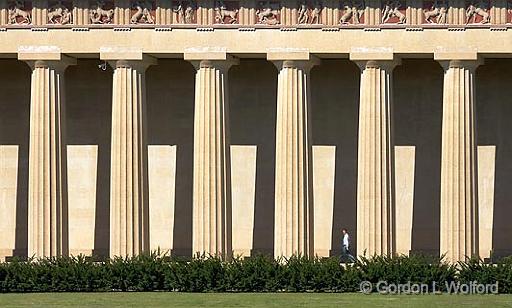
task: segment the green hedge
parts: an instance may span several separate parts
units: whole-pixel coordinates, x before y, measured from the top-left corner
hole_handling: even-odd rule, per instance
[[[161,257],[155,254],[138,256],[133,258],[117,258],[101,262],[94,262],[84,256],[53,258],[24,261],[16,260],[0,264],[0,292],[81,292],[104,291],[170,291],[195,292],[358,292],[361,281],[397,283],[419,283],[430,284],[435,281],[443,291],[445,282],[466,282],[493,283],[498,280],[500,293],[512,293],[512,258],[506,258],[494,265],[487,265],[477,260],[473,260],[453,266],[440,260],[418,256],[405,256],[362,258],[355,263],[346,266],[339,263],[338,258],[312,259],[301,257],[276,260],[263,256],[227,261],[212,257],[187,260],[176,258]]]

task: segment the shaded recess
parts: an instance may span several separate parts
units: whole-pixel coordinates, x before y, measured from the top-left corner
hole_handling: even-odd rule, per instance
[[[477,69],[475,85],[476,85],[476,105],[478,145],[496,145],[495,170],[494,203],[492,238],[492,254],[497,259],[505,256],[512,255],[512,225],[509,220],[512,215],[512,121],[512,99],[510,95],[510,87],[512,83],[512,59],[486,59],[484,64]]]
[[[440,244],[440,198],[441,176],[441,144],[443,77],[443,70],[439,64],[433,60],[428,59],[407,59],[402,61],[402,65],[396,67],[393,74],[394,90],[394,118],[395,146],[415,146],[414,188],[411,249],[410,253],[439,256]]]
[[[105,257],[109,256],[110,226],[110,177],[111,143],[112,99],[112,84],[113,72],[108,64],[105,71],[97,67],[102,61],[85,59],[77,61],[77,65],[69,66],[65,72],[66,110],[67,128],[66,145],[98,145],[95,219],[93,255],[99,257]]]
[[[28,229],[28,168],[30,105],[31,69],[26,63],[15,60],[0,59],[0,66],[2,74],[0,74],[0,91],[2,94],[0,98],[0,145],[14,145],[18,146],[18,165],[16,191],[16,213],[15,246],[12,255],[20,257],[27,257]]]
[[[260,254],[274,255],[274,225],[275,213],[274,209],[275,191],[275,137],[277,90],[277,69],[273,64],[265,60],[253,59],[241,59],[240,64],[232,67],[229,72],[230,123],[231,127],[231,145],[257,145],[254,217],[253,244],[251,255]]]
[[[330,256],[340,255],[342,238],[341,229],[346,228],[351,236],[351,250],[354,254],[357,250],[357,158],[360,70],[354,63],[347,60],[322,60],[321,65],[314,67],[311,72],[311,98],[313,145],[327,145],[336,146],[334,197],[331,248]],[[316,203],[315,207],[324,206]]]
[[[193,141],[195,69],[190,63],[182,60],[166,59],[159,59],[158,65],[150,66],[146,72],[147,100],[147,115],[148,145],[173,145],[177,146],[176,157],[175,208],[174,217],[173,244],[172,255],[188,257],[192,257],[192,212],[193,166]]]

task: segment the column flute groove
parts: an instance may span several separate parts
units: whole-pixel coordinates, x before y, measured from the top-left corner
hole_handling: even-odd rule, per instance
[[[441,237],[440,242],[441,254],[445,254],[448,261],[461,261],[478,254],[478,222],[477,175],[476,163],[477,159],[474,93],[474,73],[480,61],[464,61],[453,60],[440,62],[444,69],[443,110],[442,135],[441,191]]]
[[[392,70],[399,62],[387,60],[355,61],[361,69],[360,101],[358,149],[358,177],[357,200],[357,237],[358,254],[375,255],[392,255],[395,250],[395,216],[394,168],[392,110]]]
[[[230,137],[229,128],[229,102],[225,91],[228,85],[228,71],[230,66],[239,62],[235,59],[229,56],[226,60],[195,60],[191,61],[196,68],[195,91],[194,148],[193,203],[193,253],[201,255],[212,255],[227,258],[232,257],[231,194]]]
[[[133,60],[117,60],[110,63],[114,69],[113,84],[112,110],[111,179],[110,210],[110,256],[132,256],[137,255],[149,249],[149,243],[147,173],[147,155],[145,119],[146,98],[145,89],[145,71],[149,65],[155,64],[156,60],[146,56],[143,61]]]
[[[31,80],[30,125],[29,156],[28,214],[28,257],[50,257],[68,254],[67,209],[67,159],[65,141],[65,110],[64,71],[68,65],[76,64],[76,60],[62,55],[60,60],[42,60],[26,61],[32,69]]]
[[[275,238],[275,246],[274,253],[276,257],[282,256],[289,257],[294,254],[300,254],[304,256],[310,256],[314,255],[313,236],[313,208],[312,157],[310,119],[309,73],[311,68],[320,62],[317,58],[310,60],[284,60],[274,61],[279,71],[278,79],[276,137],[276,178],[275,213],[276,217]]]

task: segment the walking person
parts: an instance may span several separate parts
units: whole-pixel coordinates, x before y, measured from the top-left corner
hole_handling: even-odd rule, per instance
[[[351,262],[355,262],[356,260],[352,255],[350,252],[349,248],[350,246],[350,237],[346,228],[341,229],[343,237],[342,242],[342,251],[341,258],[342,262],[346,259],[350,260],[348,261]]]

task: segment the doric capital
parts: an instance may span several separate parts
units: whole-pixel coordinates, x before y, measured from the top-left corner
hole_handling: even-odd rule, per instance
[[[108,61],[109,65],[115,70],[117,68],[131,68],[139,71],[144,72],[149,66],[158,64],[157,63],[157,59],[151,56],[145,55],[144,54],[141,60],[121,59],[114,60]]]
[[[267,60],[271,61],[279,69],[277,70],[281,70],[284,68],[296,68],[304,70],[309,72],[312,67],[321,63],[320,59],[313,55],[306,49],[284,48],[275,48],[267,50]]]
[[[184,51],[184,60],[188,61],[193,64],[197,71],[202,68],[215,68],[223,71],[227,71],[232,65],[239,65],[239,59],[227,53],[225,48],[214,48],[210,47],[208,48],[190,48]]]
[[[451,68],[462,68],[467,69],[473,72],[475,71],[477,67],[483,64],[483,59],[479,58],[476,60],[438,60],[438,61],[445,71],[446,71]]]
[[[382,69],[388,72],[389,73],[391,73],[396,66],[401,64],[401,59],[396,59],[392,60],[359,60],[353,61],[357,64],[361,71],[364,71],[365,69],[372,68],[377,68]]]
[[[59,60],[24,60],[31,68],[33,70],[37,68],[49,68],[54,70],[60,73],[64,72],[66,68],[70,65],[76,65],[76,59],[74,58],[63,55],[61,55],[61,59]]]
[[[383,69],[390,72],[394,69],[394,67],[401,64],[401,59],[397,57],[394,52],[393,48],[389,47],[353,47],[350,52],[349,59],[357,64],[362,71],[368,68],[378,68]]]
[[[232,65],[238,65],[239,63],[239,59],[235,57],[231,56],[228,55],[226,60],[213,60],[209,59],[197,60],[189,60],[197,70],[201,69],[202,68],[214,68],[220,70],[224,72],[227,72]]]

